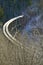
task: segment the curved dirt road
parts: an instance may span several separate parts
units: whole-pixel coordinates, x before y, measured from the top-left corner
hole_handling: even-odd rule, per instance
[[[20,43],[15,45],[22,45],[22,43],[21,43],[9,33],[8,28],[11,23],[15,20],[23,17],[25,15],[22,15],[11,19],[4,24],[3,28],[3,32],[6,37],[13,43],[14,43],[14,41],[18,43]]]

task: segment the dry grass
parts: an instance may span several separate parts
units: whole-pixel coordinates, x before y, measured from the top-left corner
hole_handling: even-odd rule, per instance
[[[22,49],[21,46],[18,47],[10,42],[3,34],[1,29],[0,32],[0,65],[43,65],[43,50],[42,49],[43,47],[39,46],[41,45],[35,45],[34,43],[29,45],[29,49],[27,49],[29,50],[25,49],[25,45]],[[15,43],[15,42],[14,41],[14,43]]]

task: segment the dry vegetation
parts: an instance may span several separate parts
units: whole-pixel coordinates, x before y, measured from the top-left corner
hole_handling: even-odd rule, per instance
[[[0,65],[43,65],[43,37],[40,38],[39,37],[36,37],[36,38],[34,37],[34,38],[28,37],[28,35],[26,34],[24,36],[21,36],[21,34],[20,33],[16,37],[19,41],[22,42],[23,45],[23,47],[20,46],[17,46],[9,41],[4,35],[1,29],[0,29]],[[2,24],[0,23],[0,28],[2,28]],[[8,27],[10,28],[15,25],[13,23],[12,26]],[[40,5],[42,7],[43,4],[40,2]],[[22,19],[23,22],[25,21]],[[22,23],[22,26],[24,23]],[[33,34],[36,32],[33,32]],[[28,49],[26,47],[28,47]],[[13,30],[14,33],[14,30]],[[12,34],[14,35],[13,33]],[[13,42],[16,43],[16,42]],[[31,14],[32,15],[32,13]],[[41,1],[41,0],[40,0]],[[19,20],[18,21],[19,21]],[[20,20],[21,21],[21,20]],[[33,30],[34,31],[34,30]],[[11,31],[10,31],[11,32]]]
[[[2,49],[4,49],[4,51],[1,53],[1,55],[3,54],[3,56],[1,56],[1,61],[2,61],[1,65],[2,65],[2,63],[4,63],[4,65],[43,65],[43,37],[42,38],[36,37],[34,36],[34,38],[29,37],[27,34],[24,34],[24,36],[19,33],[16,37],[19,41],[22,42],[23,45],[23,47],[20,46],[17,46],[6,39],[5,36],[1,32],[2,36],[1,37],[2,37],[2,39],[4,39],[3,41],[4,41],[4,47],[3,47],[3,42],[1,41],[1,44],[2,44]],[[14,36],[15,29],[12,30],[13,27],[14,27],[14,23],[12,23],[12,25],[9,26],[9,30],[10,32]],[[33,29],[33,35],[35,33]],[[28,49],[25,48],[28,47]],[[4,58],[2,59],[2,57]],[[37,29],[36,30],[37,31]],[[11,27],[12,27],[12,28]],[[12,31],[11,30],[12,30]],[[3,37],[4,37],[4,38]],[[15,42],[14,42],[15,43]],[[4,60],[5,59],[5,60]]]
[[[24,45],[22,49],[20,45],[18,48],[15,44],[12,44],[3,34],[1,29],[0,31],[0,65],[43,65],[43,48],[42,50],[43,47],[39,46],[41,45],[35,45],[35,43],[31,44],[29,44],[28,50],[27,48],[26,50]],[[15,43],[15,42],[14,41],[14,43]]]

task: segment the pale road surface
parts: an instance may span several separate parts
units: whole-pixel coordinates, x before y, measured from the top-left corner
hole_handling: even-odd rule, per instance
[[[13,18],[5,23],[3,27],[3,32],[6,37],[13,43],[14,43],[14,41],[18,43],[15,45],[21,45],[22,47],[22,43],[21,43],[9,33],[8,28],[10,23],[11,24],[13,22],[15,22],[13,21],[23,17],[25,15],[23,15]]]

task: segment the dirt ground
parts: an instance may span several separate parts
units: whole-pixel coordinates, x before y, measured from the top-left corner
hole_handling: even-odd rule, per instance
[[[25,49],[25,45],[22,49],[20,45],[19,47],[9,41],[4,35],[1,29],[0,31],[0,65],[43,65],[43,42],[41,43],[39,44],[41,45],[35,45],[34,43],[29,45],[29,48],[27,49]],[[15,42],[14,41],[14,43],[15,43]]]

